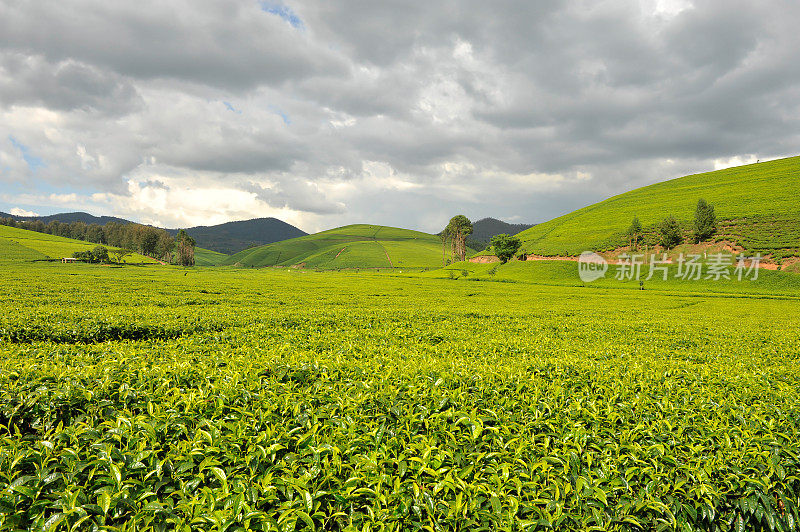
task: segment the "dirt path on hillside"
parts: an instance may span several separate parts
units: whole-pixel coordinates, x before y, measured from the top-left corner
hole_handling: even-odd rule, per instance
[[[548,256],[532,254],[526,257],[525,261],[570,261],[577,262],[580,258],[576,256]],[[499,262],[498,257],[486,255],[468,259],[469,262],[485,264]],[[778,271],[778,264],[763,261],[771,260],[763,256],[761,260],[758,264],[759,269],[774,271]],[[743,252],[736,249],[726,242],[723,246],[724,250],[734,254]],[[615,265],[621,263],[620,259],[604,257],[609,265]],[[783,265],[789,266],[800,262],[800,260],[790,260]],[[677,262],[670,258],[666,260],[666,264],[673,264]],[[748,266],[750,266],[750,261],[745,261]],[[627,250],[616,250],[615,252],[625,251]],[[642,263],[643,266],[648,263]]]
[[[393,262],[389,256],[388,252],[384,246],[380,243],[378,241],[378,245],[380,245],[383,250],[388,262],[389,262],[390,267],[394,268]]]

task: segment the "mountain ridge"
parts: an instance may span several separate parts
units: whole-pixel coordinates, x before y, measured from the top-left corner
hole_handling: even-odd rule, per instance
[[[307,233],[292,225],[272,217],[227,222],[210,226],[196,226],[183,229],[196,241],[197,246],[227,255],[234,254],[245,249],[306,235]],[[42,216],[21,216],[8,213],[0,212],[0,217],[7,218],[12,218],[19,221],[31,221],[40,220],[45,223],[56,221],[64,223],[82,222],[88,224],[95,224],[104,225],[110,222],[126,224],[138,222],[112,216],[97,216],[81,211],[76,211]],[[174,236],[181,229],[163,228]]]

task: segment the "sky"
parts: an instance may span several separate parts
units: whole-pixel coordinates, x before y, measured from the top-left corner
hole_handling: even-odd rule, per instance
[[[78,210],[167,227],[185,227],[272,216],[311,232],[353,223],[373,223],[437,232],[454,214],[538,223],[627,190],[687,174],[797,154],[800,148],[800,2],[793,0],[649,0],[499,1],[446,0],[435,2],[350,0],[162,1],[116,2],[85,0],[0,1],[0,210],[17,214],[47,214]]]

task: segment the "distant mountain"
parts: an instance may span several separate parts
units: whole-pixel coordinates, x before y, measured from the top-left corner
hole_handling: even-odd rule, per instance
[[[231,254],[253,247],[290,239],[307,235],[308,234],[292,225],[275,218],[259,218],[250,220],[230,222],[212,226],[199,226],[185,229],[190,236],[195,239],[197,246],[222,253]],[[172,235],[177,234],[178,229],[167,229]]]
[[[198,247],[226,254],[233,254],[248,248],[303,236],[308,234],[296,227],[275,218],[258,218],[249,220],[230,222],[212,226],[201,226],[185,228],[186,232],[196,241]],[[134,223],[129,220],[116,217],[104,216],[96,216],[83,212],[60,213],[46,216],[26,217],[0,212],[0,217],[18,220],[40,220],[46,223],[57,221],[64,223],[70,223],[79,221],[88,224],[94,223],[104,225],[109,222],[126,223]],[[179,229],[166,229],[171,234],[176,235]]]
[[[31,217],[14,215],[2,212],[0,212],[0,217],[5,218],[12,218],[16,220],[28,220],[26,221],[40,220],[45,223],[49,223],[53,221],[58,221],[64,223],[70,223],[79,221],[88,224],[95,224],[104,225],[109,222],[126,223],[133,223],[130,221],[116,217],[106,216],[96,216],[83,212],[78,212],[62,213],[44,216],[35,216]]]
[[[534,224],[510,224],[494,218],[484,218],[473,223],[473,232],[468,239],[468,244],[477,249],[483,249],[488,245],[492,237],[499,234],[505,234],[514,235],[520,232],[528,229],[534,226]]]

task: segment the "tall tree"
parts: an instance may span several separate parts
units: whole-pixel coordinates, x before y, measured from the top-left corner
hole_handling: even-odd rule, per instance
[[[195,262],[194,257],[195,240],[191,237],[182,229],[178,233],[175,239],[176,247],[176,258],[179,265],[186,266],[193,266]]]
[[[140,240],[139,245],[141,253],[146,256],[155,257],[158,251],[159,238],[162,231],[153,227],[147,226],[140,226],[139,237]]]
[[[168,263],[172,262],[172,256],[175,249],[175,239],[164,230],[160,235],[157,248],[157,252],[160,259]]]
[[[446,250],[447,248],[448,234],[446,229],[439,234],[442,243],[443,259],[443,266],[447,266]]]
[[[638,243],[641,236],[642,231],[642,227],[638,217],[635,216],[632,221],[631,225],[628,229],[627,234],[629,238],[629,242],[631,249],[638,249]]]
[[[713,206],[708,204],[703,198],[698,200],[695,212],[694,225],[694,240],[699,243],[711,237],[716,231],[716,218]]]
[[[460,261],[464,261],[466,257],[466,239],[473,231],[473,227],[471,222],[465,215],[459,215],[452,217],[445,231],[451,241],[453,257]]]

